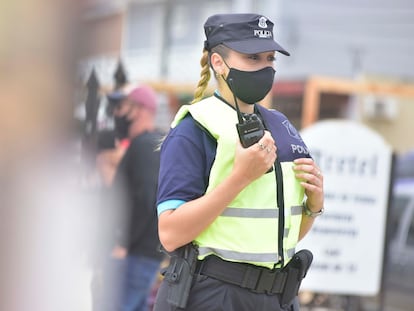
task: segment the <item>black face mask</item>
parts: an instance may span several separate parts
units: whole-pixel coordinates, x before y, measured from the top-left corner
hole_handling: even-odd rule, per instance
[[[118,117],[119,116],[114,116],[115,128],[115,130],[117,138],[122,139],[127,138],[130,125],[131,125],[132,121],[127,118],[127,115],[125,115]]]
[[[225,80],[235,96],[245,103],[249,104],[253,104],[261,100],[268,94],[272,87],[274,79],[275,70],[271,67],[266,67],[260,70],[256,71],[242,71],[229,67],[230,69],[228,76]]]

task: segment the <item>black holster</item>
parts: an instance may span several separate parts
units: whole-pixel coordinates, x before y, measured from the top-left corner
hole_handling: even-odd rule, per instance
[[[169,265],[162,273],[165,279],[168,283],[168,288],[167,301],[169,304],[178,308],[185,308],[187,303],[192,282],[197,263],[198,251],[196,246],[191,243],[183,246],[171,253],[166,253],[170,256],[170,261]]]
[[[282,269],[287,272],[287,277],[284,289],[281,298],[280,302],[281,306],[285,306],[291,304],[293,300],[297,295],[302,281],[306,274],[311,264],[313,259],[313,254],[308,250],[304,249],[299,251],[293,256],[291,261]]]

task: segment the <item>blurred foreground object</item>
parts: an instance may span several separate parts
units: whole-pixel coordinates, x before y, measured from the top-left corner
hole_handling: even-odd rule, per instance
[[[89,233],[91,222],[94,218],[92,204],[81,194],[79,186],[79,162],[76,158],[72,128],[74,77],[73,69],[77,53],[75,40],[79,25],[75,18],[78,14],[77,2],[67,1],[44,1],[3,1],[0,5],[0,143],[1,147],[0,156],[0,246],[2,253],[0,260],[0,310],[23,311],[90,310],[89,274],[87,267],[87,260],[92,249]]]

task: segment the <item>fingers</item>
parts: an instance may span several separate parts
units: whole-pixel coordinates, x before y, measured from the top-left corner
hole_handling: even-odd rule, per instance
[[[323,187],[323,175],[320,169],[312,159],[308,158],[301,158],[294,161],[295,166],[293,168],[296,172],[296,177],[302,180],[306,183],[309,184],[307,188],[319,187]]]
[[[277,148],[276,147],[273,139],[269,132],[266,130],[264,136],[255,144],[249,147],[249,152],[250,150],[252,156],[251,161],[255,163],[255,167],[260,171],[266,172],[274,163],[276,159],[276,152]]]
[[[265,133],[263,137],[261,138],[257,144],[257,145],[259,149],[265,151],[270,154],[271,152],[275,153],[277,148],[276,147],[275,143],[272,137],[268,131],[265,131]]]
[[[274,152],[276,151],[276,147],[273,145],[269,145],[271,146],[266,145],[261,142],[258,143],[258,144],[258,148],[259,146],[260,150],[263,150],[267,152],[267,153],[271,153],[272,151]]]
[[[302,158],[294,160],[294,169],[296,177],[301,180],[301,185],[304,187],[307,198],[307,204],[310,209],[315,212],[321,210],[324,204],[324,178],[322,173],[320,169],[314,161],[310,158]]]
[[[267,172],[273,165],[276,159],[276,147],[273,139],[267,130],[264,135],[258,142],[247,148],[243,148],[239,142],[236,151],[236,156],[234,166],[235,170],[243,170],[244,174],[253,180],[261,176]]]

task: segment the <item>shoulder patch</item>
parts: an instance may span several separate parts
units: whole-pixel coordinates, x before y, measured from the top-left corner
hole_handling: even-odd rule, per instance
[[[289,135],[290,136],[298,140],[302,141],[302,139],[299,134],[297,130],[295,128],[289,121],[290,120],[286,120],[282,122],[282,123],[286,129]]]

